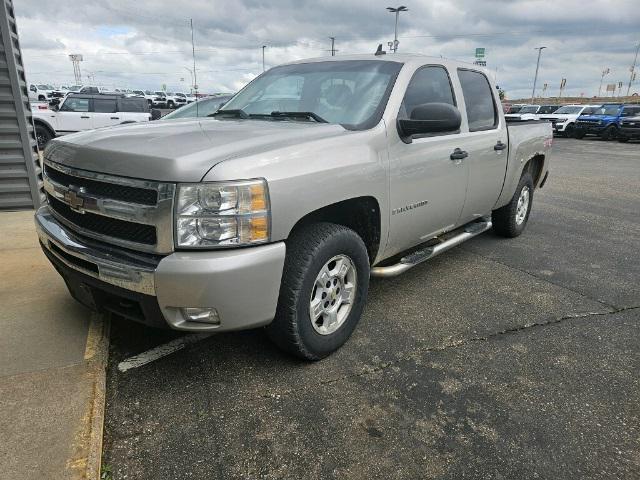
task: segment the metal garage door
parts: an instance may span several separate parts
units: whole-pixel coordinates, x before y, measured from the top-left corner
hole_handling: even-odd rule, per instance
[[[38,207],[44,199],[41,187],[42,182],[36,143],[28,98],[28,93],[12,1],[8,0],[0,0],[0,27],[1,31],[0,54],[0,210],[12,210]]]

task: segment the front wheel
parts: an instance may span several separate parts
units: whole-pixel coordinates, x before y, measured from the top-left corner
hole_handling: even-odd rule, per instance
[[[617,134],[617,129],[613,125],[608,127],[602,132],[600,136],[601,136],[602,140],[608,141],[613,139],[616,138]]]
[[[173,101],[169,101],[167,105],[167,106],[169,109],[173,109],[175,106]]]
[[[628,137],[618,137],[618,142],[623,143],[625,143],[629,141],[631,139]]]
[[[573,138],[577,139],[581,139],[585,137],[585,133],[584,132],[574,128],[573,137]]]
[[[534,185],[532,177],[529,172],[524,172],[514,194],[510,202],[506,205],[492,212],[492,216],[493,230],[499,235],[506,237],[513,238],[519,236],[524,230],[530,214],[533,198]]]
[[[327,356],[342,346],[349,338],[359,321],[366,301],[369,282],[369,260],[367,250],[359,235],[347,227],[329,223],[317,223],[298,229],[287,241],[287,251],[276,314],[273,321],[266,329],[269,336],[280,348],[298,357],[308,360],[318,360]]]
[[[575,128],[573,124],[570,124],[565,127],[565,136],[568,138],[572,138],[574,135]]]
[[[36,138],[39,151],[43,151],[45,147],[48,143],[54,136],[48,128],[38,124],[35,127]]]

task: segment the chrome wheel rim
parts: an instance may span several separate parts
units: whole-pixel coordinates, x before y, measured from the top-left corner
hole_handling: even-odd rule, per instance
[[[529,207],[530,192],[528,186],[525,186],[521,191],[520,195],[518,199],[516,211],[516,224],[521,225],[525,220]]]
[[[310,298],[309,312],[311,323],[315,331],[322,335],[332,334],[342,326],[351,311],[355,296],[357,285],[357,273],[354,262],[347,255],[337,255],[330,259],[320,270],[313,285]]]

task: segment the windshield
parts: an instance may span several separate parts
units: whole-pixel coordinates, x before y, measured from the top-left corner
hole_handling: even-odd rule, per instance
[[[521,106],[510,106],[509,109],[508,113],[519,113],[523,107]]]
[[[74,92],[80,91],[79,90],[83,87],[79,85],[78,85],[74,85],[69,88],[69,91]]]
[[[579,113],[582,107],[576,106],[564,106],[555,111],[555,114],[575,114]]]
[[[41,84],[36,86],[38,87],[36,88],[43,90],[53,90],[53,87],[51,85]]]
[[[339,124],[352,129],[361,129],[370,128],[379,122],[395,79],[402,65],[396,62],[373,60],[316,62],[310,63],[289,65],[273,68],[250,83],[219,111],[241,110],[250,116],[268,116],[275,112],[310,112],[330,123]]]
[[[163,117],[163,119],[191,118],[200,117],[207,117],[216,111],[232,97],[230,96],[222,96],[218,97],[214,97],[203,99],[180,108]]]
[[[523,114],[529,113],[534,114],[537,112],[539,107],[535,106],[526,106],[522,108],[518,113]]]
[[[617,116],[621,107],[618,105],[604,105],[601,107],[596,108],[592,114],[592,115],[605,116]]]

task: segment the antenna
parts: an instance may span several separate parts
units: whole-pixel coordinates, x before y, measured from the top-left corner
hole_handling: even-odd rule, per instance
[[[198,92],[197,77],[196,68],[195,49],[194,36],[193,23],[193,19],[190,19],[191,35],[192,50],[193,66],[193,79],[194,83],[193,88],[194,86],[196,101],[195,99],[196,107],[196,117],[200,116],[199,115],[198,110]]]

